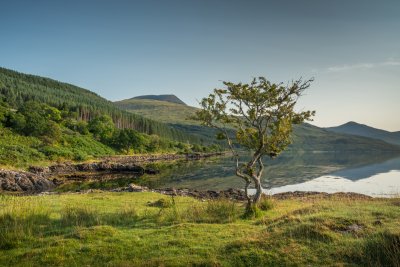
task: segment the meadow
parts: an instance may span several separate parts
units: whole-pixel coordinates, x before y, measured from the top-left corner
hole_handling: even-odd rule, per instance
[[[312,196],[304,198],[295,197],[284,199],[264,198],[256,215],[252,217],[244,216],[245,209],[242,203],[226,200],[201,200],[185,197],[172,197],[150,192],[132,193],[114,193],[98,191],[84,194],[73,193],[48,195],[24,196],[0,195],[0,266],[277,266],[400,266],[400,199],[372,199],[341,196],[326,197]]]

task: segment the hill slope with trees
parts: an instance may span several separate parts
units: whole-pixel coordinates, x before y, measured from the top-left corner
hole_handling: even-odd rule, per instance
[[[65,160],[73,160],[80,161],[88,159],[116,154],[149,153],[182,153],[214,151],[220,149],[216,146],[206,147],[199,145],[199,139],[167,125],[120,109],[111,102],[90,91],[68,84],[42,77],[24,74],[2,68],[0,69],[0,167],[13,168],[24,168],[32,164],[46,164],[50,162]]]
[[[32,100],[49,105],[63,111],[73,114],[76,120],[88,121],[100,115],[107,115],[111,117],[117,128],[130,128],[146,134],[156,134],[162,137],[182,141],[196,142],[197,140],[193,136],[187,135],[166,125],[120,109],[111,102],[88,90],[69,84],[38,76],[21,73],[3,68],[0,68],[0,98],[3,98],[12,108],[17,109],[22,106],[25,102]]]

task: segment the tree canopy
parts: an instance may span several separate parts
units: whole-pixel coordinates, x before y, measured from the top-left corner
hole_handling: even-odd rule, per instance
[[[293,124],[300,124],[306,120],[310,120],[315,113],[314,111],[296,111],[295,106],[302,93],[311,85],[312,79],[304,81],[300,79],[287,84],[279,83],[272,83],[263,77],[253,79],[249,84],[243,83],[222,82],[226,86],[221,89],[214,89],[214,92],[200,101],[201,109],[196,114],[196,119],[200,120],[203,125],[215,128],[219,130],[218,138],[225,138],[236,160],[236,175],[245,180],[245,190],[249,204],[258,202],[262,193],[261,179],[264,168],[262,159],[264,156],[275,157],[285,150],[290,143]],[[236,144],[252,153],[251,159],[244,164],[240,164],[240,157]],[[248,188],[253,182],[257,192],[252,199],[248,194]],[[230,134],[233,129],[234,135]]]

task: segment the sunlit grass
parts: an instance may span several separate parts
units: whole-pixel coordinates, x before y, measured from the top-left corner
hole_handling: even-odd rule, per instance
[[[244,204],[223,200],[201,201],[185,197],[169,197],[154,193],[100,193],[17,197],[0,196],[0,266],[24,265],[29,266],[144,266],[185,266],[192,265],[215,266],[317,265],[397,266],[400,261],[400,207],[400,199],[362,199],[339,198],[325,199],[317,198],[278,200],[266,199],[260,217],[252,219],[243,219]]]

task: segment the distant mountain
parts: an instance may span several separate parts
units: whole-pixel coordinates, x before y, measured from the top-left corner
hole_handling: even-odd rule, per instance
[[[325,129],[304,122],[302,125],[296,125],[294,129],[292,149],[296,150],[325,152],[330,151],[341,151],[364,152],[368,151],[371,152],[371,158],[384,151],[387,152],[393,152],[397,153],[400,152],[400,146],[390,144],[384,141],[367,137],[329,131]]]
[[[388,151],[397,153],[400,152],[400,147],[398,147],[380,140],[340,133],[337,133],[305,123],[304,124],[295,126],[293,138],[293,142],[291,149],[297,151],[316,151],[320,152],[333,151],[356,151],[360,152],[367,151],[375,151],[376,155],[384,151]],[[164,101],[133,98],[115,102],[119,107],[133,113],[139,114],[147,118],[160,121],[168,124],[174,128],[183,132],[196,136],[202,140],[208,142],[215,142],[216,130],[211,128],[202,126],[198,121],[188,119],[194,115],[198,108]]]
[[[183,105],[187,105],[185,103],[176,96],[172,94],[168,94],[164,95],[148,95],[138,96],[131,99],[140,99],[155,100],[162,101],[179,104]]]
[[[391,144],[400,145],[400,132],[391,132],[380,129],[374,128],[366,125],[353,122],[348,122],[348,123],[335,127],[330,127],[326,129],[332,132],[338,133],[342,133],[361,136],[377,139],[379,139]]]

